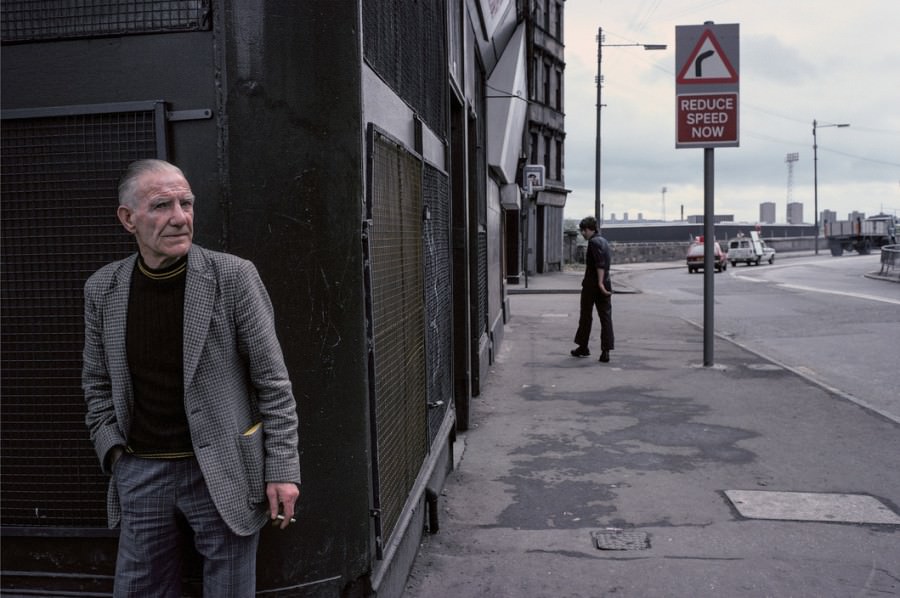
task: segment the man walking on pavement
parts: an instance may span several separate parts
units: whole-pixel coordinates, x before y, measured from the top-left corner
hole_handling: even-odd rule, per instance
[[[570,352],[573,357],[586,357],[590,355],[589,344],[592,327],[592,311],[596,307],[601,329],[601,354],[598,361],[609,362],[609,351],[614,350],[614,339],[611,310],[611,296],[612,292],[610,278],[611,254],[609,243],[599,234],[596,219],[590,216],[581,220],[579,227],[582,236],[588,242],[586,254],[586,268],[580,298],[580,313],[578,327],[574,341],[578,346]]]

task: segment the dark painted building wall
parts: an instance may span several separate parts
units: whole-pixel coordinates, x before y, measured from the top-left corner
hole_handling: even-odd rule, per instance
[[[264,529],[259,558],[260,589],[305,585],[335,593],[367,575],[371,569],[368,416],[360,226],[363,199],[359,8],[357,2],[311,3],[271,0],[265,3],[215,2],[201,17],[208,22],[193,30],[96,37],[86,30],[71,37],[5,44],[2,63],[4,127],[37,121],[21,111],[57,106],[70,113],[126,114],[120,103],[161,99],[169,118],[162,121],[163,151],[129,150],[134,130],[120,125],[88,155],[74,156],[73,162],[98,163],[104,153],[116,153],[104,166],[108,176],[92,183],[92,218],[115,231],[115,180],[130,159],[163,155],[183,168],[198,198],[195,243],[252,259],[266,283],[275,307],[279,335],[300,409],[302,485],[298,525],[280,534]],[[26,483],[28,462],[11,463],[12,425],[67,428],[46,458],[60,458],[51,471],[45,458],[30,462],[38,481],[22,501],[36,512],[56,513],[56,520],[22,518],[4,494],[3,586],[42,582],[13,574],[17,570],[43,577],[44,587],[71,587],[76,591],[109,590],[114,558],[114,538],[95,514],[104,510],[104,485],[87,439],[77,371],[65,381],[65,413],[46,413],[47,421],[29,421],[24,408],[14,405],[17,364],[6,361],[4,375],[4,492]],[[19,202],[31,201],[32,212],[6,224],[34,229],[32,236],[15,238],[42,253],[58,226],[71,244],[66,251],[44,253],[41,259],[81,269],[67,290],[70,315],[80,320],[80,284],[101,263],[133,251],[130,239],[100,257],[80,255],[81,248],[100,241],[88,232],[80,236],[66,202],[73,186],[64,182],[51,192],[40,192],[41,183],[33,178],[28,198],[7,185],[3,195],[3,213],[15,219]],[[84,475],[80,499],[94,505],[89,515],[56,503],[72,502],[72,496],[43,487],[66,477],[77,482]],[[4,304],[26,303],[42,282],[4,280]],[[38,155],[81,151],[76,147],[65,149],[58,138],[34,139],[29,169]],[[16,148],[4,144],[4,178],[17,174]],[[4,234],[4,270],[16,267],[11,237]],[[83,117],[54,116],[51,120],[80,121],[82,130],[69,132],[75,145],[85,139]],[[4,11],[6,42],[14,20],[33,17]],[[4,327],[17,316],[5,311]],[[59,221],[43,218],[54,210]],[[4,354],[14,339],[4,338]]]
[[[302,484],[298,524],[283,532],[263,530],[258,567],[258,588],[273,596],[395,595],[401,588],[429,514],[437,513],[429,499],[451,467],[456,410],[478,393],[502,337],[504,227],[507,219],[486,161],[485,82],[518,25],[524,5],[513,0],[330,2],[224,0],[79,4],[80,18],[44,11],[44,1],[32,0],[4,8],[2,78],[2,322],[2,587],[46,595],[108,595],[114,566],[116,533],[105,528],[105,483],[88,440],[80,384],[83,281],[101,265],[135,251],[115,217],[116,183],[127,163],[141,157],[164,157],[183,168],[197,196],[195,243],[246,257],[256,264],[274,302],[278,331],[299,405]],[[187,554],[187,574],[196,590],[197,559]]]

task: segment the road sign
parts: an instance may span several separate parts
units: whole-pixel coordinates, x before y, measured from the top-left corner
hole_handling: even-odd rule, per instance
[[[732,84],[738,84],[738,75],[711,29],[705,29],[694,49],[682,66],[676,80],[677,84],[690,85],[706,85],[719,83]]]
[[[676,27],[676,148],[691,147],[737,147],[739,143],[739,24],[718,25],[707,23],[703,25]]]
[[[545,189],[545,166],[537,164],[528,164],[523,167],[523,182],[522,186],[528,194]]]
[[[677,147],[732,147],[738,145],[738,93],[716,93],[714,94],[686,94],[677,96]]]

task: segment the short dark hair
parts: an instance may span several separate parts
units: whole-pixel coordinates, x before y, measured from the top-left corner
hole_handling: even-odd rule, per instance
[[[589,216],[582,219],[579,224],[579,230],[591,230],[595,232],[598,230],[596,220],[593,216]]]

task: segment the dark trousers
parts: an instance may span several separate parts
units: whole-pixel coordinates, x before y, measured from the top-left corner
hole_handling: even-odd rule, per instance
[[[583,287],[580,296],[580,311],[578,327],[574,341],[579,347],[588,347],[592,328],[593,311],[596,307],[601,329],[601,350],[614,350],[614,338],[611,308],[611,296],[607,296],[601,293],[598,287]]]
[[[122,506],[122,518],[114,593],[115,598],[151,597],[156,598],[181,598],[182,535],[177,518],[182,517],[193,530],[195,547],[203,558],[203,597],[228,598],[249,598],[255,595],[255,566],[259,532],[248,536],[238,536],[226,525],[213,504],[196,458],[170,459],[143,459],[125,453],[116,463],[114,473]]]

